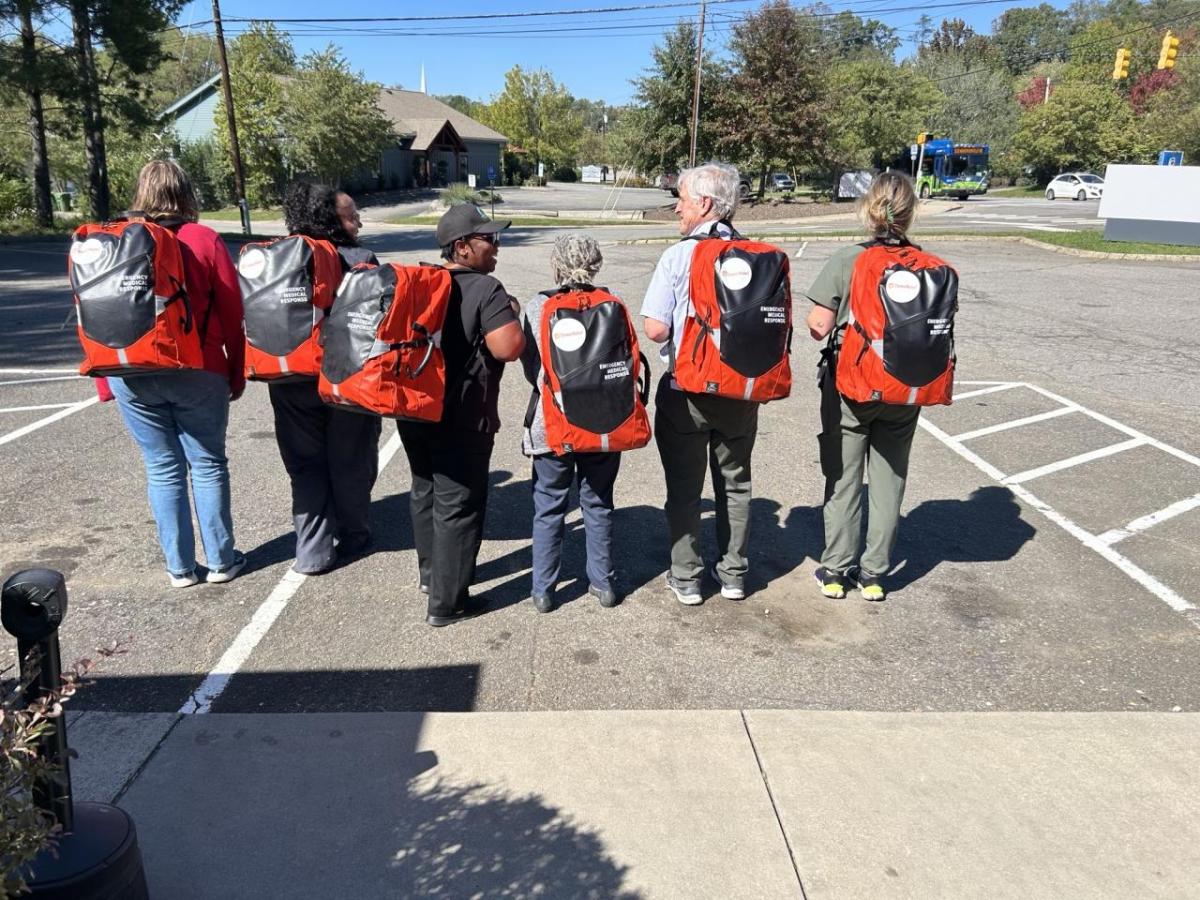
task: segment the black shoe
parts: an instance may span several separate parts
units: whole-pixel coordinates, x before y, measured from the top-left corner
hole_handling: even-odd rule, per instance
[[[422,594],[427,595],[430,593],[430,586],[426,583],[419,583],[419,590]]]
[[[486,602],[472,598],[466,602],[464,606],[450,615],[445,616],[427,615],[426,620],[429,625],[435,627],[442,627],[477,617],[488,611],[488,606]]]
[[[535,609],[540,613],[548,613],[552,611],[556,608],[555,600],[552,594],[542,594],[532,593],[531,598]]]
[[[612,589],[602,589],[594,585],[589,585],[588,593],[597,598],[601,606],[607,608],[612,608],[616,606],[620,603],[620,599]]]
[[[373,538],[370,536],[350,541],[339,541],[336,548],[336,551],[339,557],[344,560],[349,560],[368,555],[373,549]]]

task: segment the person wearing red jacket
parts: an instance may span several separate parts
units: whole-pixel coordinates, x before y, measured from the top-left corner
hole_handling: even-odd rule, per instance
[[[235,579],[247,562],[235,548],[231,511],[230,480],[225,445],[230,401],[240,398],[245,386],[244,365],[243,310],[236,269],[219,234],[197,223],[198,208],[189,178],[174,161],[156,160],[146,164],[139,176],[133,209],[175,232],[181,245],[187,294],[203,341],[204,368],[154,372],[125,377],[109,377],[108,383],[132,438],[140,446],[146,469],[149,500],[172,587],[185,587],[199,583],[188,479],[207,565],[206,580],[217,584]]]

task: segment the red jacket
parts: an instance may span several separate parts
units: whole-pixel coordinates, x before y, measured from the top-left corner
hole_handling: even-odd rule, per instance
[[[237,272],[231,257],[220,236],[213,230],[197,223],[184,223],[177,231],[183,257],[186,285],[196,321],[206,328],[204,342],[205,369],[225,377],[230,382],[231,394],[237,397],[245,387],[244,354],[243,307]]]

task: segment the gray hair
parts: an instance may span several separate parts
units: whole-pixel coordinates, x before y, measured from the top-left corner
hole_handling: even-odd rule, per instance
[[[731,219],[737,209],[740,193],[740,180],[738,171],[733,165],[717,162],[710,162],[681,172],[677,181],[678,190],[685,190],[694,199],[711,198],[713,211],[721,219]]]
[[[567,234],[559,237],[555,240],[551,256],[551,271],[556,284],[578,283],[591,284],[602,264],[603,259],[597,240],[582,234]]]

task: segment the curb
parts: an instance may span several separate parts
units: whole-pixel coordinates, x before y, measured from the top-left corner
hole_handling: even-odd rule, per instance
[[[995,241],[1016,243],[1075,257],[1095,259],[1164,262],[1200,262],[1200,254],[1131,254],[1084,250],[1056,245],[1021,236],[1007,235],[981,235],[932,234],[925,236],[916,235],[922,239],[961,242],[976,242]],[[828,242],[834,243],[862,241],[866,236],[860,234],[850,235],[818,235],[799,233],[759,233],[749,232],[746,237],[763,238],[779,241]],[[678,238],[656,238],[632,239],[614,242],[619,245],[674,244]]]

